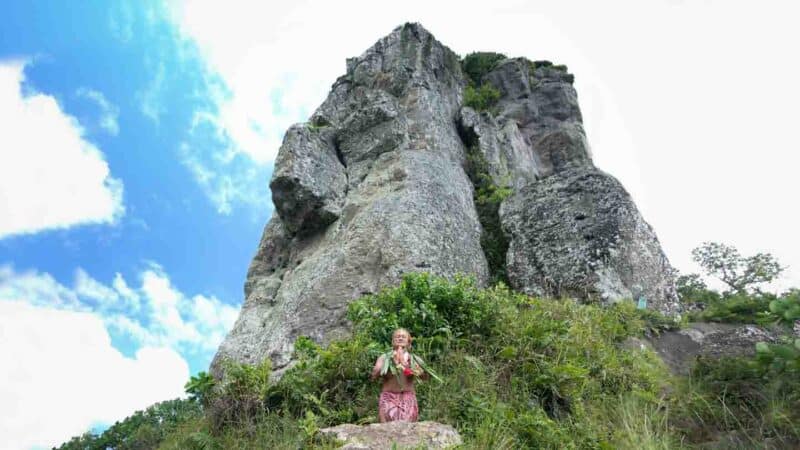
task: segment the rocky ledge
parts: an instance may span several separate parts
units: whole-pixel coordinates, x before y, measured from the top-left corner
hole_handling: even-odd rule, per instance
[[[451,426],[431,421],[415,422],[405,422],[399,421],[364,425],[344,424],[320,430],[323,436],[328,436],[344,442],[342,449],[351,450],[383,450],[395,448],[399,449],[415,449],[421,447],[429,449],[443,449],[462,444],[461,437],[455,429]]]

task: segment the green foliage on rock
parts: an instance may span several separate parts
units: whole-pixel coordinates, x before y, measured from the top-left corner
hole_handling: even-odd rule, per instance
[[[763,325],[776,321],[774,316],[769,313],[769,308],[770,302],[774,300],[776,296],[769,294],[756,295],[740,294],[722,297],[707,304],[703,310],[689,314],[690,320],[697,321],[727,323],[751,323]]]
[[[488,264],[492,284],[499,282],[508,283],[506,264],[506,256],[510,242],[508,237],[502,229],[499,213],[499,209],[503,200],[513,193],[509,187],[497,185],[489,172],[489,164],[475,143],[468,148],[465,171],[474,185],[473,199],[482,229],[480,243]]]
[[[776,317],[778,321],[791,324],[800,319],[800,289],[794,288],[786,292],[779,298],[774,300],[769,303],[769,311]]]
[[[469,54],[462,59],[462,69],[467,76],[471,84],[475,86],[481,86],[483,83],[483,77],[489,72],[496,67],[498,63],[507,58],[503,54],[492,52],[474,52]]]
[[[492,106],[500,99],[501,95],[499,91],[489,84],[483,84],[477,89],[470,85],[464,90],[464,105],[472,108],[478,111],[483,111],[487,110]]]

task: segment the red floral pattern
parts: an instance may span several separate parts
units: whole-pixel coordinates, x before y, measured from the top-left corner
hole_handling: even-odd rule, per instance
[[[398,421],[403,421],[416,422],[418,418],[418,406],[416,396],[414,391],[393,392],[389,391],[385,391],[381,393],[379,400],[379,417],[381,422]]]

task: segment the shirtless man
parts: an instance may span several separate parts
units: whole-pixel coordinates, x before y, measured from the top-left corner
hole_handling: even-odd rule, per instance
[[[406,348],[410,348],[412,338],[407,330],[401,328],[394,331],[392,338],[392,344],[393,350],[392,355],[393,363],[403,367],[399,378],[388,370],[383,378],[382,390],[379,401],[379,416],[380,422],[397,421],[416,421],[418,417],[418,408],[414,386],[414,376],[416,376],[426,380],[429,376],[418,364],[413,372],[411,368],[411,358]],[[383,366],[384,359],[382,355],[377,360],[371,374],[371,379],[379,379]]]

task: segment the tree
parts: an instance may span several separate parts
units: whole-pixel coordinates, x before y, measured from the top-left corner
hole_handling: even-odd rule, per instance
[[[676,289],[681,301],[687,304],[707,304],[719,300],[720,295],[717,292],[710,289],[708,287],[699,274],[690,274],[680,275],[675,271],[676,280],[675,278]]]
[[[708,274],[716,277],[730,287],[730,292],[741,294],[746,294],[748,288],[753,288],[756,292],[759,289],[753,285],[771,282],[781,274],[784,269],[770,253],[759,253],[753,256],[742,257],[734,247],[715,242],[705,242],[692,251],[693,258]]]

